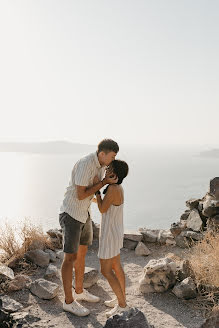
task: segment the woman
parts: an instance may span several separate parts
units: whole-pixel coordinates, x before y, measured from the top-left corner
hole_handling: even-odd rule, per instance
[[[124,193],[121,185],[128,172],[128,166],[126,162],[119,160],[114,160],[108,169],[107,175],[110,174],[117,177],[116,183],[107,187],[104,191],[105,196],[102,200],[100,192],[96,192],[96,196],[98,207],[102,215],[100,230],[99,247],[98,257],[100,258],[101,272],[108,281],[117,298],[105,302],[105,305],[114,309],[106,313],[108,317],[128,310],[129,308],[126,303],[125,288],[125,277],[123,269],[120,262],[120,250],[123,246],[123,237],[124,233],[123,228],[123,215]],[[98,178],[96,176],[93,183],[97,183]]]

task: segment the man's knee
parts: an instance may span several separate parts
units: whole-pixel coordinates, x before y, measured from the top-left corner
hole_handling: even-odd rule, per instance
[[[63,262],[65,262],[67,264],[71,265],[72,263],[72,266],[75,261],[76,261],[77,257],[77,253],[66,253],[64,254],[64,258]]]

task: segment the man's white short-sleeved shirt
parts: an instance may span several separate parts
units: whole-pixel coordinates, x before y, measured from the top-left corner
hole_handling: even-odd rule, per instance
[[[60,209],[60,213],[66,212],[72,217],[78,221],[85,223],[88,217],[88,212],[90,212],[90,206],[94,195],[92,195],[82,200],[78,200],[76,185],[89,187],[93,185],[93,180],[96,175],[102,180],[104,176],[105,166],[102,167],[99,162],[96,152],[88,155],[79,160],[75,165],[72,171],[71,178],[65,194],[64,199],[62,205]]]

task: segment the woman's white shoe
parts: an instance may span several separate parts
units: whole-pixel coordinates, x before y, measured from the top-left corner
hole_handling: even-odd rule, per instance
[[[115,298],[104,302],[104,305],[108,307],[113,308],[118,304],[118,302],[117,298]]]
[[[68,304],[67,305],[65,301],[64,300],[63,306],[63,310],[70,312],[76,315],[77,316],[86,316],[90,314],[90,311],[75,300],[72,303]]]
[[[127,304],[125,308],[120,307],[118,304],[112,309],[112,310],[106,313],[106,316],[109,317],[113,316],[117,314],[122,314],[120,313],[125,312],[129,310],[130,308]]]

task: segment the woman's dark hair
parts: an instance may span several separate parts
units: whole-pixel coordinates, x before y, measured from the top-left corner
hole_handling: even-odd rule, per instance
[[[119,160],[115,160],[109,165],[112,167],[114,175],[115,173],[118,178],[118,180],[117,184],[121,184],[122,183],[124,178],[128,175],[129,169],[128,165],[125,161]],[[104,189],[103,194],[106,194],[107,190],[109,186],[109,185]]]
[[[119,150],[119,146],[118,145],[114,140],[110,139],[106,139],[102,140],[98,145],[98,149],[97,151],[99,154],[102,150],[103,151],[106,153],[113,151],[113,152],[118,153]]]
[[[118,180],[117,184],[121,184],[123,180],[128,174],[129,169],[128,165],[125,161],[119,160],[113,160],[111,164],[113,170],[113,174],[114,172],[118,178]]]

